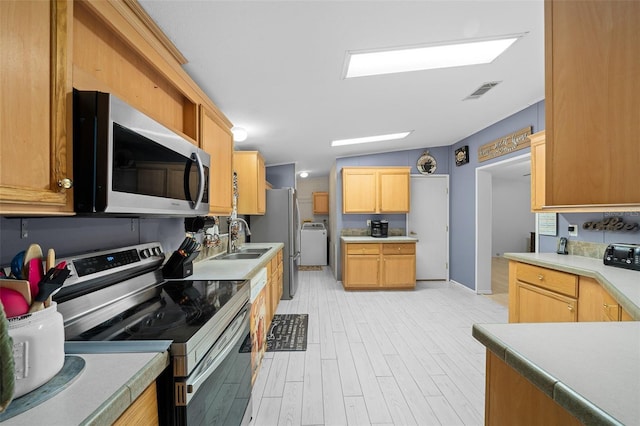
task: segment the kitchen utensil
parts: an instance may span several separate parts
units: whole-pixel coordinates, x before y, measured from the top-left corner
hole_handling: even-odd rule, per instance
[[[50,269],[55,267],[56,256],[55,255],[55,251],[53,248],[49,248],[47,253],[46,264],[46,271],[49,271]]]
[[[22,270],[24,263],[24,259],[25,251],[23,250],[15,255],[11,262],[11,272],[14,277],[18,279],[22,279]]]
[[[32,297],[34,297],[38,294],[39,290],[39,284],[42,280],[44,276],[44,271],[42,263],[41,258],[34,258],[29,261],[28,274],[28,281],[30,285],[31,293]]]
[[[32,296],[29,282],[25,280],[3,279],[0,282],[0,288],[6,288],[14,290],[20,293],[24,298],[29,305],[31,304],[32,300]]]
[[[61,288],[65,280],[69,276],[70,272],[64,265],[61,269],[57,267],[49,270],[43,279],[39,282],[39,291],[36,297],[33,298],[33,302],[27,312],[36,312],[44,308],[44,302],[53,294]]]
[[[8,318],[20,316],[26,314],[29,310],[29,305],[26,300],[24,296],[19,292],[10,288],[0,287],[0,303],[2,303]]]
[[[41,247],[37,244],[31,244],[28,248],[25,253],[24,258],[22,269],[22,273],[21,277],[24,279],[28,279],[28,267],[29,269],[31,259],[42,259],[43,253]]]

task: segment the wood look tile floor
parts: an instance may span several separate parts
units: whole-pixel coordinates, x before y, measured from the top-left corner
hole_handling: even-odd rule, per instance
[[[485,347],[472,338],[471,329],[473,323],[507,323],[507,308],[489,298],[477,295],[459,285],[446,282],[419,282],[415,291],[365,292],[345,292],[326,266],[322,271],[303,271],[299,273],[299,288],[294,300],[280,302],[277,313],[309,313],[307,352],[267,352],[253,388],[253,421],[253,426],[303,425],[483,425],[484,415]]]

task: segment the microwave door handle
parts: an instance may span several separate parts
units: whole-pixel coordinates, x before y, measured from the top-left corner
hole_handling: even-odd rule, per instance
[[[198,166],[199,180],[197,200],[194,204],[193,208],[194,210],[198,209],[203,200],[205,188],[206,187],[205,180],[205,172],[203,163],[200,157],[196,151],[193,155],[194,155],[196,159],[196,163]]]
[[[185,169],[184,182],[184,187],[185,193],[191,205],[192,209],[198,209],[202,201],[204,194],[205,186],[206,186],[204,181],[205,177],[204,166],[200,157],[197,152],[193,152],[191,156],[187,168]],[[191,165],[192,163],[196,163],[198,167],[199,182],[198,185],[198,194],[195,201],[191,199],[189,188],[189,181]]]

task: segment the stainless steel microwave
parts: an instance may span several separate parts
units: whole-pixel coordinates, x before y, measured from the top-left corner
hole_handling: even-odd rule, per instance
[[[209,180],[210,156],[181,136],[109,93],[73,90],[73,145],[74,201],[75,211],[80,214],[192,216],[209,214]]]

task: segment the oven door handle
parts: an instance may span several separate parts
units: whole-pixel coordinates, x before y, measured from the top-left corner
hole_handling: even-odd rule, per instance
[[[201,366],[196,371],[193,378],[189,377],[186,382],[186,404],[197,393],[198,389],[223,361],[229,353],[245,335],[246,329],[244,325],[248,315],[248,309],[245,309],[243,313],[236,318],[210,350],[201,362]]]

